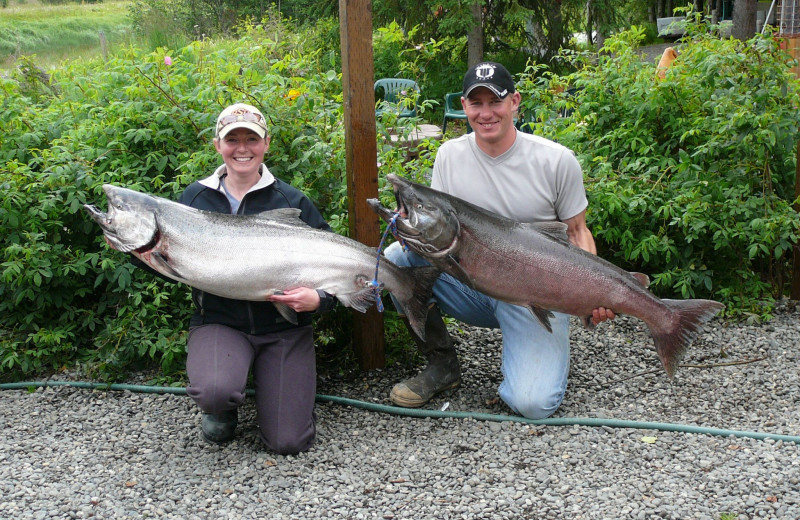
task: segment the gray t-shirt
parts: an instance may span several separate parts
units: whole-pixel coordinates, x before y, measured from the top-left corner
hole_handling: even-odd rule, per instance
[[[479,149],[473,132],[445,142],[438,151],[433,168],[431,187],[450,194],[511,219],[524,222],[563,220],[576,216],[588,206],[581,167],[571,150],[550,140],[517,131],[515,142],[510,149],[494,159]]]

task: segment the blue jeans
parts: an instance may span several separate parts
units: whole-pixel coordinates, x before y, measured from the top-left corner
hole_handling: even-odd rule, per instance
[[[502,333],[503,347],[501,368],[503,380],[498,389],[500,398],[515,412],[527,418],[536,419],[546,418],[554,413],[562,402],[566,389],[569,366],[569,315],[554,312],[555,317],[550,319],[553,331],[549,333],[527,308],[494,299],[472,289],[446,273],[442,273],[433,288],[433,299],[443,312],[467,324],[488,328],[499,328]],[[430,265],[425,259],[412,252],[403,250],[399,243],[395,241],[383,252],[387,258],[398,266],[417,266]],[[392,296],[395,307],[402,313],[402,309]]]

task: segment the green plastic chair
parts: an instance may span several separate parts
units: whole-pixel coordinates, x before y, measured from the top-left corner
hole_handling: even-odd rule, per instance
[[[376,110],[376,117],[388,110],[395,111],[399,110],[398,117],[415,117],[417,114],[416,105],[410,108],[401,105],[402,99],[411,95],[411,90],[415,91],[415,102],[420,93],[420,89],[418,85],[414,80],[398,78],[383,78],[376,81],[374,85],[375,97],[380,101]]]
[[[453,92],[445,94],[444,113],[444,117],[442,129],[443,135],[446,130],[448,119],[462,119],[466,121],[467,119],[465,112],[461,106],[460,100],[462,96],[462,92]],[[472,130],[467,120],[467,130],[468,134]]]

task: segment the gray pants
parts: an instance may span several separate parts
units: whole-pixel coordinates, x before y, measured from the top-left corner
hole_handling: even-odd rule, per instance
[[[215,414],[238,408],[244,400],[249,371],[252,366],[256,409],[261,439],[268,448],[280,454],[294,454],[309,449],[315,438],[315,419],[313,411],[316,391],[316,373],[312,326],[292,328],[278,333],[253,336],[223,325],[208,324],[192,328],[188,337],[186,369],[189,380],[187,392],[202,411]]]

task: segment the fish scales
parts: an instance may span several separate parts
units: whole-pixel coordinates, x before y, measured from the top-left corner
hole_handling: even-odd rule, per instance
[[[300,210],[295,208],[278,209],[257,215],[239,216],[198,210],[166,199],[111,185],[104,185],[109,207],[107,214],[92,205],[84,206],[92,219],[102,227],[108,244],[115,249],[133,254],[154,270],[169,278],[222,297],[243,300],[260,301],[277,292],[302,287],[321,289],[333,295],[344,305],[364,313],[376,300],[376,284],[390,292],[400,301],[415,332],[424,338],[424,326],[433,285],[440,271],[434,267],[412,268],[399,267],[385,259],[381,259],[376,280],[377,251],[348,237],[310,227],[299,218]],[[298,323],[294,311],[280,303],[275,306],[289,322]]]
[[[570,249],[569,253],[576,256],[568,263],[563,260],[565,252],[564,246],[545,235],[532,233],[523,226],[510,229],[505,241],[480,232],[480,225],[464,218],[461,223],[461,231],[464,238],[459,253],[459,264],[465,272],[470,272],[473,285],[485,288],[485,294],[515,304],[526,306],[532,303],[531,294],[536,294],[535,302],[541,307],[582,317],[591,315],[594,308],[586,303],[602,301],[604,307],[614,309],[621,313],[629,313],[632,309],[632,303],[664,307],[652,293],[641,293],[641,282],[625,271],[611,264],[598,266],[593,255],[577,248]],[[497,268],[495,273],[480,267],[493,264]],[[640,297],[645,298],[648,302],[637,301]]]
[[[240,224],[236,219],[221,219],[203,213],[197,218],[176,219],[160,213],[158,221],[164,235],[170,237],[164,251],[175,273],[189,272],[198,273],[193,283],[199,289],[214,293],[224,286],[230,287],[230,297],[247,300],[262,300],[277,290],[286,290],[303,286],[321,289],[332,294],[340,294],[364,288],[363,284],[358,286],[358,279],[372,279],[376,262],[375,253],[371,250],[361,252],[327,232],[308,228],[304,234],[298,234],[295,226],[274,224],[269,226],[259,225],[258,219]],[[295,266],[294,270],[280,275],[281,287],[266,285],[276,283],[276,271],[284,271],[287,265]],[[198,229],[213,230],[213,240],[198,239]],[[159,267],[150,260],[151,256],[134,253],[157,271]],[[347,267],[352,271],[350,278],[340,275]],[[231,262],[240,262],[238,269],[231,269]],[[183,281],[188,283],[190,279],[183,277]]]
[[[668,375],[672,376],[679,360],[705,323],[725,306],[713,300],[680,300],[660,299],[647,290],[647,277],[639,273],[629,273],[607,261],[570,244],[566,234],[567,225],[559,222],[522,223],[508,219],[453,196],[393,175],[388,175],[387,180],[393,185],[400,217],[393,220],[400,237],[410,249],[469,286],[496,299],[527,307],[549,331],[551,310],[579,316],[587,327],[592,328],[591,315],[595,308],[602,307],[637,317],[646,323],[654,340],[659,357]],[[376,198],[367,202],[377,214],[386,221],[392,220],[396,213],[383,207]]]

